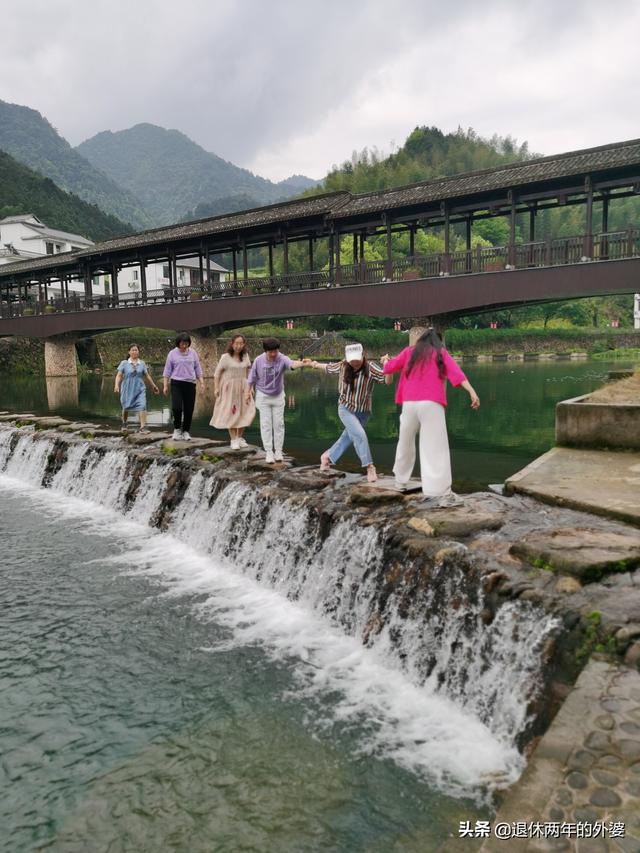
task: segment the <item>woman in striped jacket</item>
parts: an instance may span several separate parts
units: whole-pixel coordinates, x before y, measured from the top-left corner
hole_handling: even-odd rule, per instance
[[[344,430],[338,439],[321,457],[320,471],[329,471],[331,465],[336,463],[352,443],[362,465],[366,470],[367,481],[376,482],[377,474],[372,458],[367,436],[364,428],[371,415],[371,403],[374,384],[392,381],[390,376],[386,378],[381,367],[365,358],[362,345],[352,344],[345,347],[345,359],[340,362],[325,364],[314,361],[304,362],[313,368],[323,370],[327,373],[339,375],[338,391],[339,395],[338,408],[338,415],[344,426]]]

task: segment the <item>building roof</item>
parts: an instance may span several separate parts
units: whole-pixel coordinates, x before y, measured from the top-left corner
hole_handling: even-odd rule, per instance
[[[466,198],[478,206],[487,203],[492,193],[494,198],[501,197],[509,190],[522,193],[524,188],[537,193],[546,184],[555,191],[560,187],[574,187],[588,175],[601,178],[609,172],[635,176],[640,175],[640,138],[623,142],[505,165],[497,168],[465,173],[391,189],[357,195],[344,191],[304,197],[271,205],[186,223],[181,223],[100,242],[89,248],[16,264],[5,265],[2,269],[2,276],[17,272],[63,268],[77,265],[79,259],[94,259],[97,264],[104,255],[130,252],[135,258],[138,250],[170,247],[181,243],[185,250],[191,251],[195,243],[229,233],[234,240],[269,237],[278,228],[292,230],[296,227],[322,227],[324,234],[329,233],[331,221],[342,222],[350,218],[358,222],[363,215],[378,215],[400,209],[425,208],[443,201]]]
[[[36,221],[36,223],[41,223],[41,220],[33,214],[29,213],[18,215],[10,216],[0,219],[0,225],[4,224],[8,224],[25,222],[30,219]],[[33,223],[27,223],[30,224],[35,224]]]

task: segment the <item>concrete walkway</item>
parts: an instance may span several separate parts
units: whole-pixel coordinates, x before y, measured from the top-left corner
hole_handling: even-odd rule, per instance
[[[551,726],[536,748],[523,775],[507,795],[495,818],[490,822],[490,835],[480,849],[485,853],[564,850],[579,853],[621,853],[640,853],[640,672],[615,662],[592,659],[585,668]],[[471,825],[472,838],[477,838],[477,827]],[[476,848],[470,838],[470,849]]]
[[[555,447],[511,477],[505,483],[505,494],[521,493],[532,496],[544,502],[581,510],[616,519],[640,526],[640,453],[634,452],[576,449],[561,447]]]

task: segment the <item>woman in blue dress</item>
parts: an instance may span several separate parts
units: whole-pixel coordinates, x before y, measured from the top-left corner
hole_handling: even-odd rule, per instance
[[[137,344],[131,344],[128,350],[129,358],[120,362],[115,379],[114,392],[120,394],[122,410],[122,430],[126,431],[129,411],[139,413],[140,432],[146,434],[150,431],[146,428],[147,413],[146,408],[146,397],[145,380],[157,395],[160,390],[151,377],[145,362],[139,358],[139,348]]]

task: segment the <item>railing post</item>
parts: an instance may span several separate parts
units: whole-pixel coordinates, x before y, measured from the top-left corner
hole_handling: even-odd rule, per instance
[[[583,244],[583,255],[590,259],[593,257],[593,188],[590,176],[585,177],[585,189],[587,197],[586,204],[586,232]]]
[[[634,253],[634,229],[630,227],[627,230],[627,238],[626,257],[632,257]]]
[[[550,235],[547,234],[545,238],[545,266],[552,266],[552,243]]]

